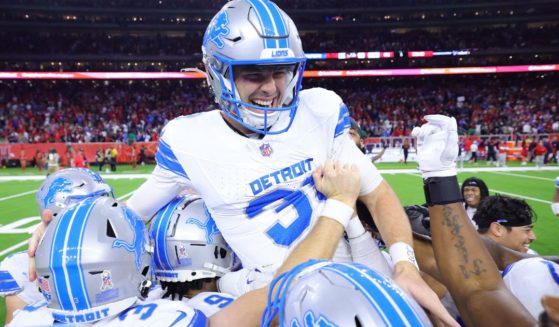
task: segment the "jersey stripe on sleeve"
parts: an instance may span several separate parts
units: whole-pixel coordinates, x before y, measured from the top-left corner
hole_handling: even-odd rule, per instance
[[[189,180],[189,178],[170,147],[167,143],[160,139],[159,143],[158,150],[155,157],[156,161],[159,166],[176,174]]]

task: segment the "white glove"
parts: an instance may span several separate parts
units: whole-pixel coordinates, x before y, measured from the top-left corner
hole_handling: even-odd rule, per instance
[[[555,180],[555,185],[558,190],[559,188],[559,176],[557,176]]]
[[[411,135],[417,138],[418,150],[417,157],[418,155],[419,168],[422,172],[424,178],[454,176],[456,175],[456,161],[458,153],[458,143],[457,124],[455,118],[441,115],[428,115],[424,117],[428,122],[420,127],[414,127]]]

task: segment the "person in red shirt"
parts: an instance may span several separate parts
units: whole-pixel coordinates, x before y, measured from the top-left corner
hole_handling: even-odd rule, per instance
[[[81,149],[74,155],[73,162],[73,167],[80,168],[86,168],[83,150]]]

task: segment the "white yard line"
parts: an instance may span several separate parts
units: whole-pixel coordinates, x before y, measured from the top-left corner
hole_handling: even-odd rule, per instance
[[[531,179],[535,179],[549,181],[554,181],[556,180],[552,178],[538,177],[539,176],[524,175],[511,173],[497,172],[492,172],[496,174],[509,176],[526,178]]]
[[[0,197],[0,202],[3,201],[18,197],[19,197],[34,193],[37,191],[35,190],[31,190],[33,191],[29,191],[13,195],[1,198]]]
[[[20,248],[27,244],[29,239],[27,239],[8,248],[0,252],[0,256],[4,256],[4,255],[9,253],[12,251]]]
[[[546,204],[551,204],[551,202],[537,198],[530,197],[522,195],[511,193],[493,189],[489,189],[489,191],[496,193],[507,195],[518,198],[529,200]]]
[[[135,191],[132,191],[128,193],[117,198],[117,200],[122,200],[127,198],[131,196]]]
[[[105,180],[114,179],[144,179],[148,178],[151,174],[104,174],[100,176]],[[0,182],[11,181],[22,181],[37,180],[41,181],[45,179],[45,175],[34,175],[32,176],[0,176]]]

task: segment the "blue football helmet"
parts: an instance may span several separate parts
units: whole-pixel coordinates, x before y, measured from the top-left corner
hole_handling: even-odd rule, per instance
[[[151,223],[150,230],[150,238],[153,243],[154,251],[154,270],[155,276],[159,281],[174,282],[182,282],[208,278],[220,277],[232,269],[235,261],[235,255],[225,241],[215,224],[201,198],[195,195],[177,197],[164,207],[158,211]]]
[[[89,169],[83,168],[68,168],[56,172],[48,176],[41,185],[36,195],[36,199],[40,212],[46,209],[51,210],[54,216],[64,209],[68,206],[89,197],[106,196],[114,197],[112,189],[109,185],[105,183],[101,176]]]
[[[379,274],[366,266],[356,263],[338,263],[330,261],[310,260],[277,277],[271,284],[267,307],[262,316],[261,326],[269,326],[275,316],[279,313],[279,325],[292,327],[315,326],[432,326],[430,321],[421,307],[389,279]]]
[[[92,197],[67,207],[58,214],[49,225],[38,246],[36,254],[36,266],[39,288],[48,303],[48,307],[56,321],[68,323],[86,323],[113,316],[134,304],[139,297],[143,297],[151,283],[149,282],[151,257],[149,253],[149,241],[146,229],[141,219],[129,209],[111,197]]]
[[[294,118],[298,104],[298,98],[306,60],[302,47],[301,40],[296,27],[291,18],[274,3],[267,0],[234,0],[227,3],[212,19],[205,32],[202,49],[208,85],[222,111],[229,117],[249,130],[262,134],[279,134],[288,130]],[[278,106],[274,107],[260,103],[242,101],[235,84],[235,68],[242,67],[280,69],[286,73],[285,87],[281,99],[277,99]],[[272,125],[278,125],[272,130]],[[257,109],[257,112],[248,109]]]

